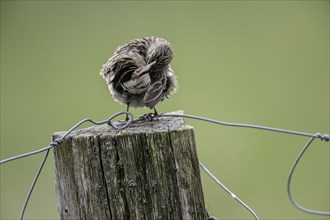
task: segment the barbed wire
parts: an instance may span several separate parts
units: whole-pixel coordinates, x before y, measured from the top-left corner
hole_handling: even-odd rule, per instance
[[[174,113],[156,115],[148,114],[141,116],[135,120],[133,116],[130,112],[122,111],[124,112],[119,112],[113,115],[106,120],[100,121],[94,121],[93,119],[87,118],[79,122],[68,130],[64,135],[50,143],[49,145],[41,149],[23,154],[5,159],[0,161],[0,165],[9,162],[46,151],[45,155],[29,190],[21,212],[20,219],[23,219],[28,202],[47,159],[51,149],[58,146],[76,129],[83,124],[87,122],[97,125],[107,124],[117,130],[121,130],[127,128],[132,123],[138,121],[150,121],[162,117],[181,117],[204,121],[221,125],[228,126],[248,128],[257,129],[288,134],[311,137],[297,157],[290,171],[287,185],[288,195],[290,200],[296,208],[311,214],[324,215],[330,215],[330,212],[326,212],[307,209],[299,205],[293,198],[291,192],[291,179],[298,162],[316,137],[323,141],[329,141],[330,139],[329,135],[317,133],[313,134],[302,132],[269,127],[256,125],[223,122],[216,120],[198,116],[183,114],[172,114]],[[200,162],[199,163],[201,168],[223,189],[252,214],[255,219],[259,219],[255,212],[232,192],[220,181]],[[112,120],[121,115],[127,115],[130,120],[123,122],[112,122]]]

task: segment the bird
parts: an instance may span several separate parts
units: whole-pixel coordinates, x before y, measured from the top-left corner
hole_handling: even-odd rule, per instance
[[[155,107],[157,104],[168,98],[177,90],[178,86],[175,74],[170,65],[173,58],[173,51],[169,42],[162,38],[153,36],[151,37],[145,37],[132,40],[125,44],[118,47],[114,53],[102,67],[100,74],[105,80],[114,101],[127,106],[126,110],[128,113],[130,107],[135,108],[147,107],[154,110],[154,115],[159,115]],[[126,120],[128,120],[128,115],[126,115]]]

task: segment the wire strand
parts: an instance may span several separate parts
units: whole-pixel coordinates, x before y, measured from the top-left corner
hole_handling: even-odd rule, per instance
[[[50,150],[51,149],[48,149],[40,166],[34,179],[28,192],[28,194],[23,205],[20,217],[20,220],[23,220],[24,214],[29,200],[31,196],[35,186],[39,178],[41,172],[44,166],[49,154]]]
[[[41,148],[41,149],[30,152],[23,154],[11,157],[0,161],[0,164],[4,164],[11,161],[22,158],[36,154],[41,153],[50,149],[54,147],[50,145],[46,146],[48,147]]]
[[[162,114],[155,117],[166,117],[170,116],[175,117],[181,117],[199,120],[227,126],[239,127],[256,129],[269,131],[276,132],[285,133],[293,135],[297,135],[318,138],[324,141],[329,141],[330,139],[329,135],[326,134],[322,135],[319,133],[314,134],[289,130],[276,128],[269,127],[256,125],[246,124],[236,123],[232,123],[215,120],[203,117],[191,115],[183,114],[175,114],[169,113],[171,114]]]
[[[238,202],[253,215],[256,220],[259,220],[259,218],[255,212],[245,203],[240,199],[233,193],[220,181],[207,169],[205,165],[204,165],[199,161],[200,166],[217,184],[226,192],[234,199]]]
[[[287,182],[287,190],[288,196],[292,204],[298,209],[304,212],[312,214],[323,215],[330,215],[330,212],[321,211],[308,209],[303,207],[296,202],[292,195],[291,190],[291,182],[293,174],[298,164],[298,163],[302,157],[313,141],[314,141],[315,137],[311,137],[302,149],[301,151],[295,160],[289,173],[288,179]],[[318,135],[318,133],[315,134]]]
[[[292,196],[291,191],[291,179],[297,165],[299,161],[307,149],[315,138],[318,138],[323,141],[329,141],[330,139],[329,135],[317,133],[315,134],[282,129],[263,126],[246,124],[235,123],[231,123],[219,121],[203,117],[183,114],[172,114],[174,113],[157,115],[149,114],[144,115],[135,120],[132,114],[126,111],[127,112],[119,112],[113,115],[106,120],[100,121],[94,121],[93,119],[87,118],[82,120],[72,127],[61,137],[50,143],[48,146],[35,151],[30,152],[16,156],[5,159],[0,161],[0,164],[4,164],[8,162],[13,161],[18,159],[36,154],[47,151],[43,160],[32,183],[29,191],[23,206],[20,218],[22,220],[28,203],[41,172],[48,157],[49,152],[52,148],[60,145],[72,132],[84,123],[89,122],[96,125],[107,124],[115,129],[120,130],[127,128],[133,122],[146,120],[149,121],[159,117],[183,117],[198,120],[204,121],[221,125],[228,126],[248,128],[277,132],[310,137],[310,139],[304,147],[296,159],[292,167],[289,175],[287,189],[289,198],[296,208],[308,213],[322,215],[330,215],[330,212],[326,212],[307,209],[303,207],[296,203]],[[200,162],[199,163],[200,165],[205,172],[223,189],[245,208],[253,215],[255,219],[259,219],[255,212],[234,194],[223,184]],[[112,122],[112,120],[121,115],[127,115],[129,120],[124,122]]]
[[[36,154],[46,151],[47,151],[43,159],[35,177],[31,185],[24,203],[22,209],[20,216],[20,220],[23,220],[25,212],[27,206],[33,191],[38,180],[42,170],[48,157],[50,150],[56,146],[59,146],[65,139],[69,135],[77,128],[83,124],[87,122],[94,123],[92,124],[99,125],[107,123],[110,127],[111,126],[115,129],[120,130],[125,128],[129,126],[133,121],[133,115],[129,112],[120,112],[113,115],[106,120],[100,121],[98,122],[88,118],[82,120],[68,130],[64,135],[52,142],[46,147],[42,148],[38,150],[23,154],[6,159],[0,161],[0,164],[2,164],[15,160]],[[113,123],[112,120],[117,117],[124,114],[128,116],[129,116],[129,120],[123,123]]]
[[[83,124],[87,122],[89,122],[96,125],[101,125],[106,123],[116,129],[119,130],[123,129],[129,126],[133,121],[133,115],[129,112],[127,112],[123,111],[125,112],[120,112],[113,115],[106,120],[100,121],[94,121],[93,119],[87,118],[82,120],[69,129],[64,135],[53,142],[52,142],[46,147],[34,151],[19,155],[8,158],[0,161],[0,164],[4,164],[11,161],[25,157],[40,153],[48,150],[62,143],[67,137],[70,134],[76,129]],[[129,121],[122,123],[113,123],[112,120],[117,117],[125,114],[129,116]]]

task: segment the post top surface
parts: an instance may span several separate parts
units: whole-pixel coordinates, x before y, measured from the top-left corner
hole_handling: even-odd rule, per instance
[[[179,117],[174,117],[168,116],[170,117],[160,117],[152,121],[135,121],[131,123],[128,127],[122,130],[117,130],[107,124],[94,126],[89,127],[76,130],[71,133],[70,136],[81,136],[112,135],[118,135],[123,133],[127,134],[140,133],[149,133],[166,132],[174,130],[192,129],[192,127],[188,125],[185,125],[183,118]],[[53,132],[55,136],[61,136],[66,132],[62,131],[57,132]],[[177,111],[175,112],[171,112],[171,114],[179,114],[184,112],[182,111]],[[116,123],[124,123],[124,121],[113,122]]]

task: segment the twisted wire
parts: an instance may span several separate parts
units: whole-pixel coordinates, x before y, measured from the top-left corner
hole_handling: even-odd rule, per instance
[[[68,130],[62,137],[58,138],[45,147],[38,150],[5,159],[0,161],[0,164],[4,164],[11,161],[36,154],[46,151],[45,155],[34,179],[32,183],[22,209],[20,219],[23,219],[26,208],[34,188],[40,175],[49,154],[50,149],[58,146],[76,129],[83,124],[87,122],[97,125],[107,124],[117,130],[121,130],[127,128],[132,123],[136,121],[151,121],[160,117],[181,117],[204,121],[211,123],[227,126],[239,127],[263,130],[303,136],[310,137],[310,138],[296,159],[290,171],[287,184],[288,197],[295,207],[307,213],[321,215],[330,215],[330,212],[326,212],[307,209],[299,205],[293,198],[291,192],[291,180],[296,167],[299,161],[307,149],[311,144],[315,138],[328,142],[330,139],[329,135],[317,133],[313,134],[302,132],[269,127],[256,125],[224,122],[203,117],[183,114],[173,114],[173,113],[157,115],[149,114],[144,115],[135,120],[133,116],[130,112],[124,111],[123,112],[119,112],[113,115],[106,120],[100,121],[94,121],[93,119],[87,118],[79,122]],[[252,214],[255,219],[259,219],[255,212],[234,194],[222,183],[200,162],[199,163],[202,169],[223,189]],[[127,115],[129,120],[124,122],[113,122],[112,120],[121,115]]]
[[[98,122],[93,120],[89,118],[82,120],[68,130],[62,137],[58,138],[49,144],[48,146],[38,150],[23,154],[6,159],[0,161],[0,164],[2,164],[18,159],[36,154],[46,151],[46,153],[40,165],[36,175],[31,185],[27,195],[24,203],[22,209],[20,216],[20,220],[23,220],[26,208],[31,196],[37,182],[47,159],[49,154],[50,150],[51,149],[60,145],[67,137],[69,135],[77,128],[83,124],[87,122],[89,122],[96,125],[101,125],[107,123],[108,125],[113,127],[114,129],[121,130],[129,126],[133,121],[133,115],[129,112],[120,112],[113,115],[106,120],[100,121]],[[128,116],[129,116],[129,120],[125,122],[118,125],[118,123],[112,122],[113,119],[119,116],[124,114]]]
[[[36,154],[46,151],[52,148],[60,145],[67,137],[69,135],[76,129],[83,124],[87,122],[97,125],[107,124],[117,130],[121,130],[126,128],[127,127],[132,123],[134,119],[133,115],[129,112],[120,112],[113,115],[106,120],[100,121],[94,121],[93,119],[87,118],[82,120],[72,127],[61,137],[57,139],[52,142],[47,146],[38,150],[37,150],[23,154],[11,157],[0,161],[0,164],[2,164],[18,159]],[[129,116],[129,120],[123,123],[112,122],[112,120],[121,115],[127,115]]]

